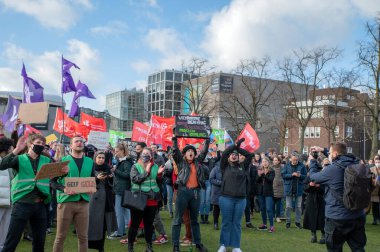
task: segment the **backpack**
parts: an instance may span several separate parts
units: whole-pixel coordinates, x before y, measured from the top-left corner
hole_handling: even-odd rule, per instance
[[[370,170],[363,164],[353,164],[346,167],[340,165],[334,162],[338,167],[344,169],[344,184],[343,197],[339,195],[334,191],[332,189],[332,193],[334,197],[343,202],[343,204],[347,209],[352,210],[357,210],[364,209],[368,207],[371,201],[372,182]]]

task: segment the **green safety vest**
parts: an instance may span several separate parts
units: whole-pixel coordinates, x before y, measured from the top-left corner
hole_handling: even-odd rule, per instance
[[[62,162],[67,160],[70,161],[68,165],[69,169],[68,175],[58,180],[58,183],[65,185],[65,177],[91,177],[91,175],[93,167],[93,160],[88,157],[84,157],[83,163],[82,166],[81,171],[79,174],[79,170],[74,159],[73,159],[71,155],[69,155],[62,158]],[[80,201],[82,199],[81,198],[89,202],[90,198],[88,194],[87,193],[83,193],[72,195],[68,195],[63,192],[59,190],[57,190],[57,203],[72,202]]]
[[[140,190],[144,192],[148,192],[152,190],[154,192],[159,192],[159,188],[156,181],[157,176],[158,172],[158,166],[155,164],[154,164],[151,169],[150,175],[143,181],[141,185],[136,184],[132,182],[132,191],[136,191]],[[143,174],[145,171],[143,167],[138,163],[136,163],[135,166],[140,174]]]
[[[11,185],[11,190],[12,202],[13,204],[24,197],[26,195],[33,191],[35,187],[46,196],[44,203],[49,203],[51,199],[50,190],[49,178],[46,179],[34,180],[36,174],[34,173],[33,168],[28,156],[25,154],[18,156],[19,170],[14,178],[11,182],[12,186]],[[39,171],[42,165],[50,163],[50,159],[47,157],[41,155],[39,158],[38,169],[37,167],[37,172]]]

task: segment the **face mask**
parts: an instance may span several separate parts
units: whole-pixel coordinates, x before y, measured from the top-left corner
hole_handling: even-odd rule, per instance
[[[380,163],[376,163],[375,166],[378,168],[380,168]]]
[[[163,154],[163,152],[157,152],[158,155],[162,156]]]
[[[44,148],[44,146],[42,145],[36,145],[34,144],[32,149],[35,154],[39,155],[43,152]]]
[[[142,154],[141,159],[142,157],[142,161],[145,163],[147,162],[151,159],[150,155],[146,155]]]

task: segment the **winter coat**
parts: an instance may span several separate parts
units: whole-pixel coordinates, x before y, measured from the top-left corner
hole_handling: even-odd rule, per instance
[[[257,195],[257,187],[256,180],[258,175],[257,174],[257,166],[256,166],[251,163],[249,166],[249,177],[250,175],[249,184],[249,194],[250,198],[254,198],[255,195]]]
[[[173,173],[173,168],[172,161],[170,158],[165,164],[165,172],[164,170],[165,181],[166,185],[173,186],[173,181],[172,177]]]
[[[302,196],[304,187],[304,180],[306,179],[307,171],[305,166],[300,162],[299,161],[295,168],[295,172],[300,172],[300,177],[296,177],[292,176],[294,166],[289,161],[283,168],[281,173],[284,180],[284,187],[285,195],[288,196],[292,196],[292,192],[293,180],[297,180],[296,196]]]
[[[341,200],[337,199],[331,191],[331,190],[335,190],[335,194],[343,195],[344,185],[344,175],[345,169],[341,167],[346,167],[352,164],[358,164],[360,161],[351,154],[337,156],[333,163],[327,166],[320,172],[317,170],[319,169],[318,164],[316,160],[311,160],[309,165],[310,169],[310,177],[313,182],[326,186],[324,199],[326,204],[325,210],[325,214],[327,218],[335,219],[340,220],[346,220],[355,219],[360,217],[364,215],[364,210],[354,210],[352,211],[346,208]]]
[[[305,191],[307,194],[305,202],[305,206],[303,224],[303,228],[313,231],[320,230],[324,230],[325,218],[325,211],[324,192],[325,189],[323,185],[318,187],[310,186],[309,184],[311,181],[309,175],[305,181]]]
[[[273,182],[273,193],[275,198],[283,198],[284,196],[284,181],[282,177],[281,172],[283,168],[284,167],[280,164],[281,165],[273,166],[274,173],[275,171],[275,176]]]
[[[126,157],[126,158],[118,162],[116,169],[114,173],[114,178],[113,191],[118,195],[123,195],[124,191],[127,190],[131,190],[131,180],[130,176],[131,168],[133,164],[133,162],[131,158]]]
[[[117,230],[117,224],[116,217],[113,200],[111,185],[112,184],[107,177],[104,181],[97,180],[97,190],[92,196],[90,200],[89,209],[89,215],[88,238],[89,241],[95,241],[102,240],[104,235],[104,223],[106,226],[106,230],[108,235]],[[97,176],[99,172],[95,171],[95,176]]]
[[[8,170],[4,170],[0,171],[0,207],[9,207],[11,206],[11,202],[10,183],[11,179],[10,178],[10,173],[9,168]]]
[[[211,204],[215,205],[219,205],[219,198],[221,194],[222,176],[222,174],[220,168],[220,162],[217,162],[212,170],[210,174],[210,182],[212,186],[211,193]]]
[[[266,197],[273,197],[274,192],[273,191],[273,183],[275,175],[275,172],[270,168],[267,174],[262,173],[259,177],[259,174],[256,179],[257,187],[257,195],[262,195]]]
[[[375,181],[377,176],[380,175],[380,174],[377,173],[377,170],[375,166],[373,166],[370,168],[372,175],[373,182],[374,188],[374,189],[371,194],[371,202],[378,202],[380,201],[379,192],[380,194],[379,190],[379,186],[377,186],[375,185]]]

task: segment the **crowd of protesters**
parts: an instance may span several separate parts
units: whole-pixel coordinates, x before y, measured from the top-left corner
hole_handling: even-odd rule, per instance
[[[173,146],[166,152],[154,144],[148,148],[145,143],[136,143],[133,156],[126,145],[121,142],[113,149],[110,145],[107,150],[98,150],[93,146],[85,145],[85,139],[77,135],[70,139],[69,150],[62,144],[55,141],[47,144],[45,138],[37,133],[19,137],[14,131],[11,138],[5,138],[0,124],[0,230],[0,250],[4,252],[15,251],[26,226],[30,225],[33,251],[44,251],[46,233],[50,235],[52,225],[56,220],[56,231],[53,251],[63,251],[67,234],[72,231],[76,234],[78,241],[78,251],[84,252],[93,249],[104,251],[105,239],[118,239],[132,252],[138,237],[145,237],[146,252],[152,252],[155,244],[163,244],[169,241],[159,212],[166,209],[172,219],[171,233],[174,252],[179,252],[181,246],[195,245],[193,250],[203,252],[208,251],[203,243],[200,224],[210,224],[212,214],[213,228],[220,233],[218,252],[225,252],[229,246],[233,252],[239,252],[242,232],[241,221],[244,215],[247,229],[256,229],[251,221],[254,212],[261,212],[261,224],[257,227],[259,231],[275,232],[275,223],[285,222],[286,229],[292,228],[292,214],[295,210],[294,228],[311,230],[311,243],[326,244],[328,251],[340,251],[345,240],[353,251],[363,251],[366,243],[364,210],[348,210],[330,191],[343,192],[343,171],[339,166],[359,163],[358,159],[347,153],[345,144],[337,142],[328,149],[317,147],[313,149],[318,155],[309,155],[294,153],[283,155],[271,149],[264,153],[250,153],[240,147],[244,138],[220,152],[209,147],[210,140],[205,140],[201,150],[189,145],[179,150],[176,137],[173,137]],[[379,196],[380,172],[380,157],[376,156],[366,165],[373,177],[373,188],[371,202],[374,226],[380,221]],[[95,177],[97,191],[93,194],[73,192],[64,186],[66,177]],[[62,170],[63,176],[35,181],[34,177],[44,163],[71,161]],[[123,197],[126,191],[140,191],[148,196],[145,208],[141,210],[123,208]],[[185,225],[185,236],[181,239],[181,224]],[[74,230],[70,229],[73,222]]]

